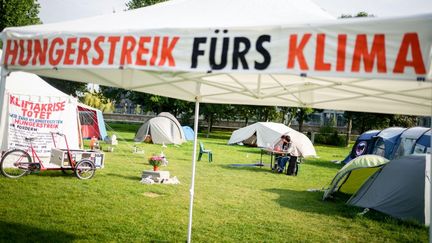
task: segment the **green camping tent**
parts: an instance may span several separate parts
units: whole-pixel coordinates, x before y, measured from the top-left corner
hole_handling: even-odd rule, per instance
[[[356,158],[352,160],[339,170],[328,187],[325,191],[323,196],[323,200],[324,200],[332,196],[332,194],[338,191],[347,194],[354,194],[362,185],[365,181],[381,167],[390,161],[383,157],[376,155],[364,155]]]

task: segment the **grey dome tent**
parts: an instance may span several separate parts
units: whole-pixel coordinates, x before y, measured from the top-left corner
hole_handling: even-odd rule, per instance
[[[185,138],[182,127],[176,118],[172,114],[165,112],[161,112],[158,116],[151,119],[146,122],[140,127],[135,136],[134,141],[141,142],[145,140],[149,134],[153,143],[158,144],[181,144],[185,142]]]
[[[414,220],[429,226],[430,218],[429,210],[430,206],[430,182],[428,175],[430,168],[430,155],[413,155],[401,157],[391,161],[384,166],[367,180],[352,198],[348,200],[348,204],[360,207],[373,209],[403,220]]]

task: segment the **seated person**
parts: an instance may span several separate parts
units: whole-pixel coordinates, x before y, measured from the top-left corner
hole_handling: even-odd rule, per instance
[[[282,135],[281,138],[280,142],[277,143],[275,147],[275,150],[282,150],[280,151],[285,152],[287,153],[278,157],[277,158],[277,168],[276,168],[279,173],[281,173],[283,172],[287,162],[288,162],[289,158],[288,154],[289,154],[291,146],[291,141],[289,136],[287,135]]]

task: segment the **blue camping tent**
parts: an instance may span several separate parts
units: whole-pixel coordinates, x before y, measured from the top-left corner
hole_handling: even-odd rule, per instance
[[[350,154],[341,162],[345,164],[347,163],[353,159],[359,156],[367,154],[371,154],[373,150],[374,141],[376,141],[374,139],[376,136],[380,131],[381,130],[371,130],[365,132],[358,137],[350,153]]]
[[[382,130],[381,132],[377,134],[377,139],[376,137],[375,142],[372,153],[373,154],[379,155],[388,159],[392,156],[393,152],[396,148],[397,142],[402,133],[406,130],[406,128],[398,127],[392,127]]]
[[[415,154],[424,153],[431,153],[431,139],[432,131],[430,130],[429,130],[420,137],[415,144],[413,153]]]
[[[396,146],[392,154],[390,159],[394,159],[398,158],[402,156],[409,155],[414,153],[414,150],[418,140],[423,137],[423,135],[429,131],[430,131],[430,128],[422,127],[413,127],[404,131],[399,138],[396,143]],[[424,149],[418,149],[420,150],[416,153],[425,153]],[[430,148],[430,136],[424,136],[429,138],[428,143]],[[428,147],[426,143],[426,146],[421,147],[424,148]]]
[[[183,131],[185,136],[185,139],[188,141],[193,141],[194,139],[194,131],[191,127],[187,126],[182,126]]]

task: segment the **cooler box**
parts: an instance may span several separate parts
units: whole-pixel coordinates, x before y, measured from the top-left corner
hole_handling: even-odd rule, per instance
[[[99,151],[87,150],[70,150],[72,157],[72,159],[76,161],[77,163],[83,159],[87,159],[90,160],[95,164],[96,168],[103,168],[104,166],[104,156],[103,152]],[[51,152],[50,163],[58,165],[63,168],[71,168],[70,162],[68,158],[68,153],[66,149],[51,148]]]

